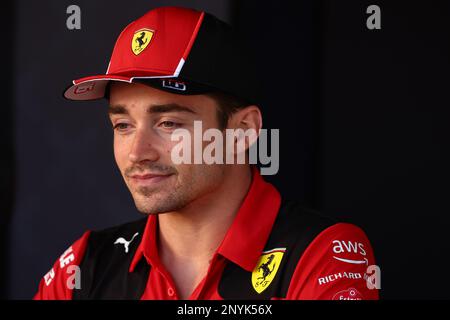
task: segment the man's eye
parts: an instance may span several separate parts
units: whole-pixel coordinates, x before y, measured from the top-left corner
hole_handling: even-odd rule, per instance
[[[115,125],[114,125],[113,129],[116,130],[125,130],[129,128],[129,124],[125,123],[119,123]]]
[[[171,121],[164,121],[160,123],[160,127],[161,126],[164,128],[168,129],[172,129],[178,127],[179,125],[178,123]]]

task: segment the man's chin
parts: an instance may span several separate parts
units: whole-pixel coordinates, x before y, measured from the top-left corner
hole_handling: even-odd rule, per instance
[[[178,201],[174,201],[170,196],[165,196],[158,194],[153,194],[152,196],[148,196],[139,194],[134,196],[134,200],[137,210],[144,214],[148,215],[153,214],[161,214],[177,210],[183,207]]]
[[[158,203],[162,203],[161,202],[155,199],[150,199],[154,197],[150,197],[142,195],[136,195],[138,196],[134,196],[134,199],[135,205],[138,211],[144,214],[159,214],[162,208],[158,208]]]
[[[139,203],[135,203],[135,205],[138,211],[143,214],[146,215],[154,215],[163,213],[165,212],[159,212],[162,210],[158,210],[155,206],[151,206]]]
[[[145,215],[157,215],[164,214],[176,211],[178,209],[172,209],[157,207],[150,206],[138,204],[136,204],[136,207],[139,212]]]

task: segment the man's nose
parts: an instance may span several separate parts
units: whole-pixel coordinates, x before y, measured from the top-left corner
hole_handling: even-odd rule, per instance
[[[129,160],[134,163],[138,163],[144,161],[157,161],[159,158],[159,154],[155,148],[155,137],[149,128],[142,128],[136,130],[131,147],[129,154]]]

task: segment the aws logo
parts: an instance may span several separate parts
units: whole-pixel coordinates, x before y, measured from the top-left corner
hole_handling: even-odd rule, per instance
[[[258,294],[262,293],[271,283],[275,277],[281,263],[281,261],[286,250],[286,248],[278,248],[263,252],[255,268],[252,273],[252,283],[253,287]]]
[[[343,254],[346,258],[335,256],[332,257],[339,261],[352,264],[364,264],[368,265],[368,260],[366,256],[367,254],[364,247],[364,243],[349,241],[337,240],[333,240],[333,254]],[[348,259],[347,255],[351,254],[353,256],[357,255],[358,259]]]
[[[132,50],[135,55],[139,55],[150,43],[152,39],[154,34],[154,30],[144,28],[139,30],[135,32],[133,37],[131,46]]]

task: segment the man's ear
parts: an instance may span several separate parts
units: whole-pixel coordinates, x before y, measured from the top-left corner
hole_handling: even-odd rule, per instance
[[[233,113],[230,119],[229,124],[229,128],[236,129],[240,128],[244,130],[244,131],[248,129],[253,129],[258,132],[262,127],[262,115],[260,110],[258,106],[254,105],[249,105]]]
[[[249,143],[245,142],[245,148],[247,149],[254,143],[255,143],[262,127],[262,115],[260,110],[258,106],[254,105],[250,105],[233,113],[229,120],[228,128],[233,129],[241,129],[245,132],[249,132],[248,130],[254,131],[257,134],[253,137],[249,135]],[[245,139],[246,134],[243,136],[239,136],[238,140],[239,139]]]

